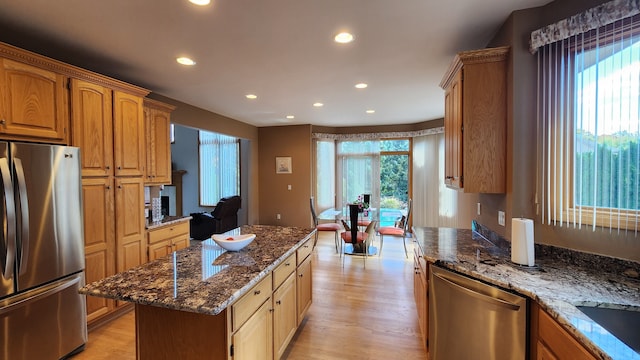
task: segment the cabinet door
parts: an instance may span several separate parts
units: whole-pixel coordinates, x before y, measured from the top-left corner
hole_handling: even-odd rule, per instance
[[[115,176],[143,176],[145,165],[145,145],[144,118],[142,102],[142,98],[115,90],[113,94],[114,102],[114,132]]]
[[[462,71],[458,71],[445,94],[445,184],[450,187],[455,188],[462,188],[463,141],[462,96]]]
[[[271,300],[269,299],[246,321],[232,337],[233,350],[233,360],[268,360],[273,359],[272,321],[272,313]]]
[[[148,184],[171,184],[171,159],[170,136],[170,113],[156,109],[148,108],[145,109],[147,150],[147,176],[145,182]]]
[[[154,260],[165,256],[169,254],[173,251],[173,247],[170,240],[167,240],[160,242],[148,245],[148,250],[149,262]]]
[[[188,235],[184,236],[183,236],[172,239],[172,242],[174,250],[172,251],[176,251],[189,247],[190,243]]]
[[[286,349],[288,344],[294,335],[297,329],[296,288],[296,276],[292,273],[273,294],[273,329],[274,359],[280,359]]]
[[[112,90],[102,86],[73,78],[71,82],[72,134],[72,145],[82,148],[82,176],[107,176],[113,174],[113,135]]]
[[[115,251],[114,228],[114,191],[110,178],[91,178],[82,180],[84,227],[85,253],[85,282],[90,283],[102,279],[115,273]],[[111,311],[114,307],[113,300],[92,296],[86,296],[87,318],[89,322]]]
[[[143,211],[144,207],[144,189],[142,177],[136,178],[116,178],[115,182],[116,184],[116,219],[117,271],[121,272],[146,262],[145,250],[145,231]]]
[[[68,94],[65,87],[67,78],[61,74],[7,59],[0,59],[0,133],[11,139],[38,140],[44,140],[48,142],[63,143],[67,141],[66,132],[69,120],[68,115]]]
[[[301,323],[312,303],[312,277],[311,256],[308,256],[297,269],[297,285],[296,283],[297,291],[298,317],[298,324]]]

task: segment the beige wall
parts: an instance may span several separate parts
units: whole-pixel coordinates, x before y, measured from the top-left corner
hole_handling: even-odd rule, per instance
[[[536,154],[537,138],[531,134],[536,134],[536,89],[537,57],[528,52],[528,37],[531,31],[605,2],[607,0],[557,0],[543,7],[513,12],[488,46],[511,45],[508,82],[507,161],[507,195],[492,195],[474,194],[475,199],[482,204],[482,214],[475,219],[507,238],[510,238],[510,218],[523,216],[536,219],[535,230],[535,242],[636,261],[640,261],[640,239],[631,232],[609,232],[609,229],[596,229],[595,233],[589,226],[577,229],[555,226],[542,225],[536,207]],[[497,225],[497,210],[506,210],[507,227]],[[471,205],[467,199],[466,206]]]
[[[260,193],[259,222],[262,224],[311,227],[312,223],[309,201],[312,187],[311,180],[312,169],[311,160],[311,125],[297,125],[295,126],[263,127],[258,129],[260,141],[259,148],[259,181]],[[276,174],[276,157],[292,157],[292,174]],[[276,214],[282,215],[280,220],[276,219]],[[287,189],[291,184],[291,190]]]

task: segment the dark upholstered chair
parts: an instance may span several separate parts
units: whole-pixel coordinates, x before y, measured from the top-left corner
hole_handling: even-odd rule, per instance
[[[190,234],[193,239],[204,240],[210,237],[214,234],[220,234],[238,227],[238,220],[237,213],[241,205],[241,197],[236,195],[220,199],[213,211],[210,213],[191,213],[190,230]]]

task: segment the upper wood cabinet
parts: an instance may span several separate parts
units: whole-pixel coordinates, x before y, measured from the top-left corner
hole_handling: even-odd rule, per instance
[[[142,97],[118,91],[114,91],[113,97],[114,101],[114,142],[115,176],[143,176],[145,171],[145,141],[144,124],[143,101]]]
[[[449,187],[471,193],[506,193],[506,120],[507,98],[507,63],[508,47],[494,48],[462,52],[457,55],[445,75],[440,85],[445,91],[445,183]]]
[[[66,133],[69,121],[68,104],[67,77],[59,73],[20,62],[0,57],[0,136],[7,139],[33,141],[41,141],[66,144],[67,140]]]
[[[146,170],[145,185],[154,185],[171,184],[172,177],[171,166],[170,122],[170,114],[176,107],[149,99],[144,99],[146,145]]]
[[[112,90],[101,85],[77,79],[71,79],[72,131],[72,145],[80,147],[82,151],[82,176],[108,176],[113,174],[113,131]]]

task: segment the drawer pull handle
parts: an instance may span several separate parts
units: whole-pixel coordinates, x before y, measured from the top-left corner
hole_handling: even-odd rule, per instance
[[[288,262],[284,264],[286,265],[284,266],[288,266],[292,265]]]
[[[281,303],[280,299],[279,301],[278,299],[276,302],[277,305],[280,305]]]
[[[254,293],[254,295],[258,295],[262,292],[260,290],[256,290]]]

